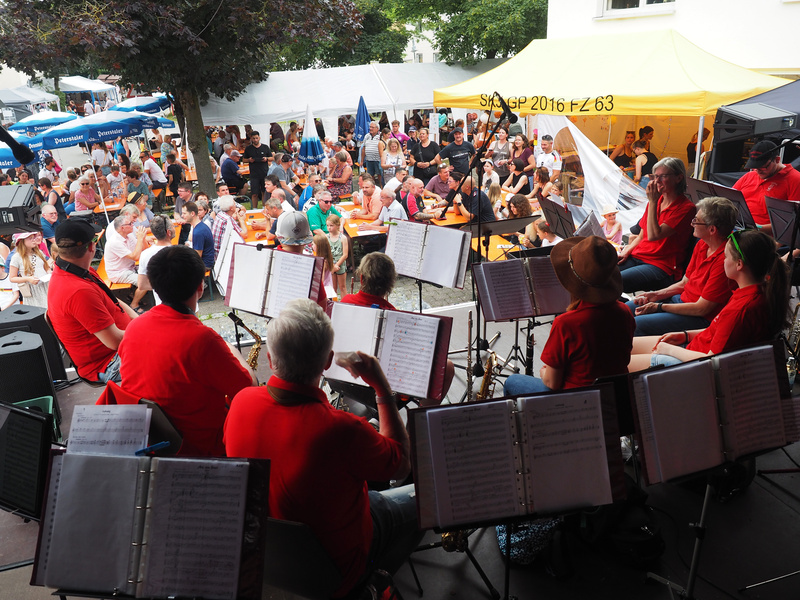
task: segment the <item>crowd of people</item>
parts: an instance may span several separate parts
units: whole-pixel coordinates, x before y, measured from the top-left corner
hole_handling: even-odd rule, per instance
[[[12,249],[0,244],[0,311],[21,302],[47,308],[54,329],[84,380],[116,383],[135,395],[158,402],[184,437],[179,455],[271,458],[270,516],[308,524],[343,575],[339,596],[362,584],[375,568],[395,571],[419,542],[413,486],[403,484],[410,472],[411,446],[393,393],[377,359],[360,352],[348,367],[375,391],[379,428],[347,412],[334,410],[319,383],[333,359],[333,335],[324,288],[316,298],[293,300],[267,325],[266,354],[272,375],[264,387],[238,351],[197,318],[196,308],[226,234],[248,235],[244,195],[266,218],[249,225],[258,239],[274,240],[279,251],[316,254],[324,259],[324,283],[334,288],[341,302],[396,310],[388,299],[398,277],[392,259],[383,252],[390,221],[431,221],[449,212],[485,222],[536,215],[544,198],[560,198],[562,161],[549,135],[542,136],[537,154],[515,121],[489,139],[486,122],[471,113],[467,123],[455,123],[446,146],[431,140],[423,118],[416,112],[403,132],[399,123],[372,122],[365,142],[351,154],[352,122],[343,116],[337,138],[325,140],[327,162],[310,168],[297,165],[294,154],[303,128],[271,129],[268,146],[257,131],[228,128],[209,137],[218,180],[212,198],[183,180],[186,168],[169,136],[154,140],[165,160],[160,166],[145,147],[133,158],[130,143],[101,144],[92,151],[92,165],[67,170],[62,179],[51,160],[44,163],[37,186],[42,206],[42,232],[15,234]],[[735,185],[745,196],[759,230],[736,231],[737,209],[727,198],[709,197],[694,205],[685,195],[687,175],[683,160],[669,157],[653,161],[648,145],[654,130],[645,127],[614,150],[611,158],[645,188],[647,203],[635,234],[624,231],[613,205],[602,208],[602,236],[560,238],[542,217],[515,234],[522,247],[547,246],[557,278],[572,297],[568,309],[553,321],[538,377],[511,375],[503,390],[510,395],[590,386],[597,378],[686,361],[771,340],[788,324],[789,276],[762,209],[764,194],[800,200],[800,174],[780,161],[775,144],[761,141],[750,150],[747,174]],[[359,293],[346,294],[347,264],[354,251],[336,202],[352,198],[360,229],[372,231],[356,275]],[[80,214],[97,206],[101,195],[128,201],[106,230]],[[130,304],[119,300],[91,266],[103,234],[105,268],[110,281],[135,286]],[[172,189],[176,205],[169,216],[154,206],[154,191]],[[479,187],[472,159],[485,144],[484,187]],[[367,481],[392,481],[394,486],[383,492],[369,491]],[[21,168],[12,175],[20,185],[31,181],[32,174]],[[448,360],[444,388],[450,388],[454,365]],[[143,302],[151,290],[157,304],[148,311]],[[241,162],[249,167],[249,182],[242,177]],[[163,376],[153,377],[153,356]],[[363,166],[353,188],[354,166]],[[148,228],[155,242],[145,242]]]

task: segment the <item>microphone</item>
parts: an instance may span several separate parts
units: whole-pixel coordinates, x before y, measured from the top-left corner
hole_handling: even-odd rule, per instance
[[[34,152],[28,147],[20,143],[2,127],[0,127],[0,140],[7,144],[11,149],[14,157],[20,164],[25,165],[32,163],[36,158]]]
[[[504,100],[497,91],[494,94],[498,100],[503,110],[504,114],[503,116],[510,117],[512,112],[505,100]]]

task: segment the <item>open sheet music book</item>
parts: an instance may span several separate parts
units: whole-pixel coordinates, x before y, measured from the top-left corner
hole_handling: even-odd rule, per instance
[[[652,484],[699,472],[756,452],[777,448],[800,439],[797,401],[789,398],[782,400],[780,374],[785,378],[785,366],[777,367],[775,347],[769,345],[732,352],[659,370],[631,375],[631,384],[637,430],[643,451],[644,472],[648,482]]]
[[[453,318],[398,311],[384,310],[334,302],[331,319],[335,334],[333,349],[334,353],[360,351],[377,357],[393,391],[415,397],[440,399],[444,396],[443,384]],[[324,374],[329,379],[366,386],[362,379],[354,379],[348,371],[334,363]]]
[[[386,249],[386,253],[394,262],[398,274],[447,287],[462,289],[464,285],[472,232],[409,221],[399,221],[389,227]]]
[[[45,507],[31,584],[88,593],[107,594],[119,593],[139,597],[201,597],[209,599],[232,599],[257,595],[239,590],[241,558],[250,549],[243,536],[246,512],[251,528],[253,520],[262,522],[266,517],[265,509],[252,503],[247,492],[257,487],[263,505],[268,489],[268,464],[240,459],[185,459],[60,453],[53,453]]]
[[[473,276],[479,295],[484,316],[487,321],[504,321],[528,317],[560,314],[566,311],[571,299],[569,292],[559,283],[549,256],[540,256],[513,260],[478,263],[473,265]]]
[[[268,317],[277,317],[282,309],[288,301],[299,298],[316,298],[322,285],[323,266],[324,262],[322,257],[293,254],[272,249],[264,245],[254,246],[242,243],[235,243],[233,249],[225,301],[227,306]]]
[[[47,472],[48,455],[54,428],[53,416],[42,412],[21,409],[0,402],[0,508],[18,515],[36,520],[40,518]]]
[[[604,385],[544,395],[496,400],[478,403],[412,410],[409,416],[419,527],[449,529],[503,521],[528,515],[549,514],[610,503],[625,496],[622,461],[612,386]]]
[[[586,237],[595,236],[605,239],[606,237],[604,232],[594,212],[590,211],[584,220],[574,232],[574,236]]]

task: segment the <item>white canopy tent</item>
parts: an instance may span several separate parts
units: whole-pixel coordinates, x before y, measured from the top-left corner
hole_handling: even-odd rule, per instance
[[[95,93],[100,92],[104,92],[119,100],[115,86],[98,80],[94,80],[79,76],[68,76],[59,79],[60,90],[63,92],[86,92],[90,93],[93,103],[95,99]]]
[[[24,86],[0,90],[0,101],[10,108],[14,109],[16,120],[20,120],[32,114],[33,110],[33,105],[43,103],[56,102],[59,111],[60,109],[60,104],[58,96],[41,90]]]
[[[433,107],[433,89],[465,81],[499,66],[505,59],[483,60],[474,66],[450,65],[443,63],[415,63],[377,64],[271,73],[266,81],[248,86],[245,92],[231,102],[213,95],[206,106],[202,107],[203,122],[207,125],[250,124],[257,125],[305,118],[306,106],[310,106],[315,117],[323,120],[334,119],[345,114],[355,114],[362,95],[369,112],[386,111],[390,119],[399,118],[403,110]]]

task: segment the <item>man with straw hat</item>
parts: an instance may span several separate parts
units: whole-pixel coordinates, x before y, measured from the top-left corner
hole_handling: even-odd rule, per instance
[[[550,257],[557,277],[562,285],[572,295],[572,301],[564,314],[557,316],[553,322],[550,334],[541,356],[544,365],[540,371],[540,378],[522,375],[510,375],[504,386],[504,395],[514,395],[580,387],[592,384],[596,378],[626,372],[631,350],[635,323],[629,310],[618,301],[622,290],[622,278],[618,267],[616,250],[609,242],[597,236],[585,237],[568,238],[552,248]]]

